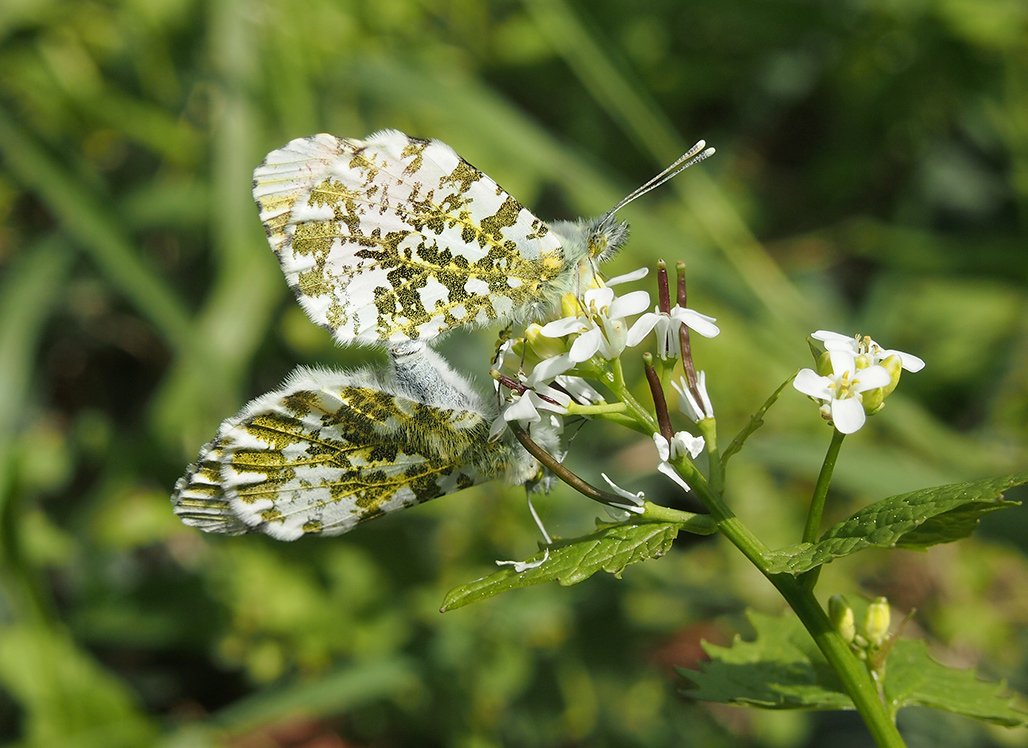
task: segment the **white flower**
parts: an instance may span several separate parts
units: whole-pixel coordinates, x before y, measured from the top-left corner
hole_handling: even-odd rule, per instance
[[[634,493],[630,492],[614,483],[604,472],[600,475],[617,495],[628,500],[624,503],[613,503],[609,504],[610,508],[623,512],[640,514],[644,512],[643,502],[644,504],[645,493],[641,491]],[[622,519],[625,517],[615,515],[612,511],[612,515],[616,519]]]
[[[492,424],[488,437],[491,442],[504,431],[508,423],[516,422],[523,426],[542,421],[541,411],[548,411],[552,413],[563,414],[567,413],[567,405],[571,403],[571,398],[565,393],[541,384],[534,389],[527,389],[522,393],[514,393],[514,400],[506,406]]]
[[[565,394],[549,387],[541,387],[537,390],[528,388],[522,395],[516,395],[514,400],[504,411],[503,418],[508,422],[519,422],[523,424],[534,423],[541,421],[542,417],[538,411],[548,411],[562,414],[566,412],[566,407],[570,402],[570,398]]]
[[[824,330],[818,330],[810,336],[815,339],[823,342],[827,351],[838,350],[844,350],[852,352],[854,356],[867,356],[868,366],[880,363],[892,356],[898,356],[903,369],[913,373],[919,371],[924,368],[925,362],[915,355],[900,351],[883,349],[880,345],[868,336],[847,336],[842,334]]]
[[[539,333],[547,337],[563,337],[569,335],[577,335],[569,352],[570,361],[581,364],[597,354],[610,361],[620,356],[626,346],[627,328],[623,320],[627,316],[637,314],[649,306],[649,294],[644,291],[634,291],[617,298],[609,286],[587,290],[582,299],[584,308],[580,315],[558,319],[543,326]]]
[[[802,369],[793,380],[794,388],[800,392],[825,403],[836,429],[844,434],[853,433],[861,428],[866,418],[861,393],[888,386],[892,380],[889,373],[883,366],[877,365],[856,369],[856,357],[851,350],[838,349],[828,350],[833,372],[832,376],[822,376],[808,368]]]
[[[660,460],[657,470],[670,478],[687,492],[691,490],[689,486],[668,462],[672,459],[676,459],[687,454],[693,459],[703,450],[704,444],[703,437],[694,436],[685,431],[675,432],[670,442],[662,435],[658,433],[653,433],[653,440],[657,449]]]
[[[698,376],[697,388],[701,401],[696,401],[690,389],[684,376],[680,377],[678,382],[672,380],[671,385],[679,393],[679,409],[694,422],[714,418],[714,410],[706,388],[704,371],[699,371]]]
[[[676,304],[668,313],[662,313],[658,306],[651,312],[644,314],[634,323],[627,336],[627,346],[633,347],[643,340],[656,327],[657,353],[662,358],[677,357],[681,355],[679,332],[680,325],[684,325],[707,338],[713,338],[719,334],[719,328],[714,324],[716,319],[688,308],[683,308]]]

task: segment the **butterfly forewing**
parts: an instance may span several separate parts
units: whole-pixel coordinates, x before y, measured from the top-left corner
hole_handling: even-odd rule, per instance
[[[173,498],[176,511],[185,522],[207,531],[231,534],[258,530],[285,541],[307,534],[337,535],[381,514],[423,502],[501,476],[511,462],[510,445],[487,442],[488,422],[481,412],[422,403],[365,374],[299,370],[282,389],[259,398],[223,424],[215,440],[202,451],[197,462],[178,483]]]
[[[456,326],[485,324],[498,319],[508,319],[542,299],[553,300],[561,277],[568,275],[568,264],[558,236],[488,177],[439,141],[415,139],[396,131],[382,131],[362,141],[323,134],[293,141],[270,154],[254,175],[254,193],[269,240],[299,301],[313,321],[329,328],[339,343],[389,343],[430,339]]]

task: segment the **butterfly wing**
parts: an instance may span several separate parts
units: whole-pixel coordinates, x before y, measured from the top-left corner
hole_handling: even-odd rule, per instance
[[[172,498],[176,512],[185,523],[209,532],[236,534],[259,531],[281,540],[292,540],[306,534],[337,535],[382,514],[424,502],[505,475],[514,457],[512,444],[487,441],[489,425],[486,415],[470,407],[450,408],[415,400],[390,382],[380,382],[368,372],[337,372],[298,369],[282,389],[260,397],[222,425],[216,438],[203,448],[197,461],[177,483]]]
[[[330,329],[338,343],[391,343],[430,339],[456,326],[484,324],[517,316],[521,309],[555,302],[569,267],[557,235],[493,181],[440,141],[415,139],[391,129],[374,134],[365,141],[323,134],[295,140],[270,154],[255,171],[253,192],[266,232],[287,279],[311,320]]]

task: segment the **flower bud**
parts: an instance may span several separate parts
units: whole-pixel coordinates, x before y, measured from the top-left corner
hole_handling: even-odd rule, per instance
[[[568,351],[564,339],[545,337],[540,333],[542,326],[537,323],[532,323],[526,328],[524,340],[527,342],[528,348],[538,358],[533,363],[560,355]]]
[[[893,354],[879,362],[889,373],[891,378],[890,384],[883,388],[884,392],[884,396],[888,396],[897,387],[902,371],[902,360],[899,355]]]
[[[581,304],[574,293],[566,293],[562,295],[560,302],[561,317],[576,317],[581,313],[582,309]]]
[[[885,395],[884,388],[876,388],[865,392],[861,394],[861,403],[866,414],[871,415],[876,413],[884,407],[884,403]]]
[[[872,646],[881,646],[887,637],[890,623],[890,609],[886,597],[877,597],[869,606],[865,617],[864,626],[866,637]]]
[[[902,361],[898,355],[893,355],[878,363],[889,373],[890,381],[886,386],[866,391],[862,395],[862,404],[866,414],[873,415],[884,407],[884,400],[897,386],[902,369]],[[861,358],[865,361],[864,366],[873,365],[869,358],[861,355],[858,359],[858,368]]]
[[[847,603],[844,596],[840,595],[833,595],[829,600],[829,616],[833,626],[843,639],[848,643],[852,642],[856,635],[854,616],[853,610]]]
[[[830,355],[828,351],[824,351],[817,357],[815,367],[818,374],[822,376],[829,376],[833,375],[834,371]]]

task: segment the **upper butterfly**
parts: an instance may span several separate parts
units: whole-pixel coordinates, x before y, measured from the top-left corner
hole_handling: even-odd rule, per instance
[[[562,294],[590,281],[594,263],[613,255],[627,239],[628,225],[613,218],[620,208],[715,152],[700,141],[681,158],[595,220],[544,223],[493,181],[440,141],[414,138],[395,130],[383,130],[363,140],[339,138],[326,134],[297,139],[270,153],[254,173],[253,193],[271,246],[278,257],[287,280],[310,319],[330,330],[338,343],[396,343],[431,339],[455,327],[539,316],[555,306]]]

